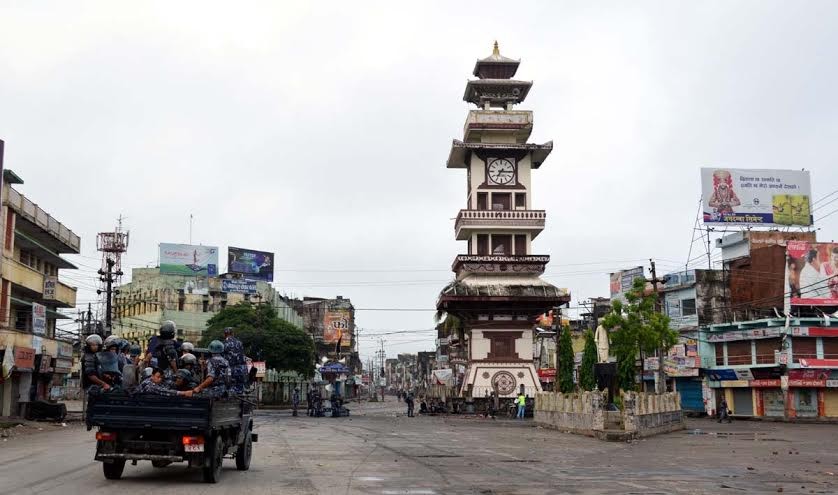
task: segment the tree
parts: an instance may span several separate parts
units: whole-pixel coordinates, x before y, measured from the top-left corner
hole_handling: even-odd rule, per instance
[[[593,332],[589,329],[585,334],[585,344],[579,374],[579,384],[581,389],[587,391],[593,390],[596,386],[596,381],[594,372],[594,368],[597,361],[597,351]]]
[[[559,382],[559,388],[562,393],[569,393],[574,391],[573,373],[574,369],[574,355],[572,347],[571,330],[569,326],[565,326],[561,331],[558,350],[559,358],[557,374],[557,379]]]
[[[246,355],[254,360],[265,361],[267,367],[285,371],[295,371],[306,377],[313,376],[316,356],[313,339],[305,331],[278,317],[273,307],[269,305],[252,305],[246,302],[242,302],[222,310],[207,321],[207,328],[200,342],[201,346],[205,347],[213,340],[223,340],[223,328],[233,327],[237,338],[242,342]]]
[[[614,330],[611,334],[611,349],[617,360],[617,374],[618,386],[623,390],[634,390],[636,386],[636,368],[635,363],[638,357],[641,359],[641,370],[644,356],[658,351],[662,353],[677,343],[678,333],[669,328],[669,316],[655,312],[656,294],[646,292],[646,279],[639,278],[634,281],[632,289],[627,292],[625,304],[618,300],[613,302],[611,312],[603,319],[603,326],[609,330]]]

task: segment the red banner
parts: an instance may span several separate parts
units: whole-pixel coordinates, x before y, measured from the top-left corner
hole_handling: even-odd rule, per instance
[[[15,367],[21,369],[30,369],[30,370],[34,368],[35,355],[35,349],[26,347],[15,347],[14,350],[15,363]]]
[[[756,379],[750,381],[750,386],[756,388],[772,388],[781,386],[781,379]]]

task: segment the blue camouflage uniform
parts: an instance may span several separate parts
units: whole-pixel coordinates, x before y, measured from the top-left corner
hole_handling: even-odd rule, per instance
[[[228,391],[228,380],[230,376],[230,367],[227,360],[220,355],[213,355],[207,362],[207,369],[206,376],[214,378],[212,382],[206,389],[206,394],[212,397],[221,397]]]
[[[244,392],[247,378],[247,368],[243,346],[240,340],[231,335],[225,338],[224,343],[224,357],[229,365],[231,380],[231,392],[240,394]]]
[[[151,378],[146,378],[140,385],[139,392],[165,396],[177,396],[177,391],[171,389],[162,383],[158,384],[153,382]]]

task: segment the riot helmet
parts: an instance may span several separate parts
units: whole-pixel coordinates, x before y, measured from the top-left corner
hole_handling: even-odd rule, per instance
[[[140,355],[141,353],[141,348],[138,344],[134,344],[129,346],[129,352],[132,357],[136,357]]]
[[[93,345],[102,346],[103,342],[103,341],[100,335],[96,334],[93,334],[88,336],[85,340],[86,344],[89,345]]]
[[[182,379],[186,381],[190,381],[192,378],[192,374],[189,370],[185,369],[179,369],[176,374],[176,377]]]
[[[159,336],[164,339],[174,339],[176,332],[176,324],[172,321],[167,319],[161,326],[159,332]]]
[[[221,341],[217,340],[214,340],[209,344],[208,349],[211,354],[220,354],[224,352],[224,345]]]
[[[192,353],[194,349],[194,345],[190,342],[186,341],[181,344],[181,351],[184,353]]]
[[[181,361],[183,365],[193,365],[197,364],[197,359],[195,355],[190,353],[186,353],[181,356]]]

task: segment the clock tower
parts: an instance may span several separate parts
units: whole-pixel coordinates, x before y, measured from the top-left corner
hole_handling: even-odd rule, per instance
[[[441,291],[436,308],[462,321],[463,332],[457,335],[439,335],[448,339],[451,365],[458,377],[460,397],[482,399],[495,390],[500,397],[513,397],[523,390],[530,397],[542,389],[533,363],[533,332],[536,317],[570,300],[569,293],[539,278],[549,261],[549,255],[533,255],[532,242],[545,229],[546,211],[533,208],[532,171],[539,169],[552,150],[552,141],[542,144],[528,143],[533,124],[533,111],[515,109],[527,96],[533,82],[513,79],[521,61],[501,56],[496,41],[492,55],[476,62],[473,73],[476,78],[467,83],[463,99],[478,108],[469,111],[464,128],[463,140],[453,140],[446,167],[466,170],[467,192],[465,207],[458,212],[454,227],[456,239],[466,242],[466,254],[457,255],[452,266],[456,278]]]

